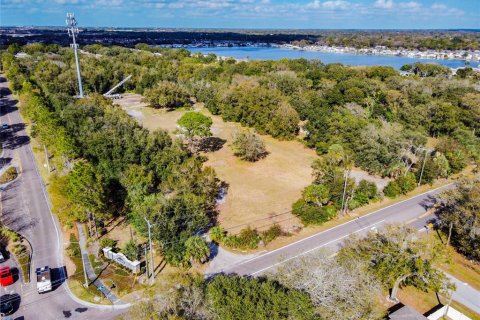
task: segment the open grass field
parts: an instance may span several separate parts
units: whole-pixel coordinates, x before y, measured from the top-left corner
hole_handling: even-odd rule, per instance
[[[220,117],[212,115],[199,104],[194,107],[213,118],[212,135],[225,141],[224,145],[218,151],[207,153],[208,160],[205,164],[214,168],[219,178],[228,184],[227,195],[219,206],[220,212],[219,220],[222,226],[235,233],[249,224],[260,230],[276,222],[280,224],[288,231],[292,226],[301,224],[296,217],[288,213],[273,217],[272,216],[289,211],[293,202],[300,197],[302,189],[312,182],[311,164],[317,156],[313,150],[307,148],[297,141],[279,141],[269,136],[262,136],[269,154],[263,159],[254,163],[243,161],[237,158],[229,146],[232,134],[242,127],[236,123],[226,123]],[[176,128],[176,122],[187,110],[181,110],[169,111],[144,108],[145,104],[141,102],[141,97],[137,95],[126,95],[121,99],[115,101],[120,105],[132,116],[150,130],[163,129],[173,132]]]

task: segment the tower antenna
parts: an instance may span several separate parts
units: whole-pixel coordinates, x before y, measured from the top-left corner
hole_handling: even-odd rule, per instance
[[[78,49],[78,45],[76,41],[75,35],[79,33],[79,31],[77,27],[77,22],[75,18],[73,13],[67,13],[67,17],[66,21],[68,34],[73,40],[73,44],[70,45],[73,49],[75,57],[77,75],[78,81],[79,93],[78,98],[83,98],[84,97],[83,92],[81,76],[80,71],[80,67],[77,50]]]

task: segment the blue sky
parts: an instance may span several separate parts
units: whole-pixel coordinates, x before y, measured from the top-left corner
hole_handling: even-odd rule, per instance
[[[65,12],[74,12],[80,26],[149,27],[202,28],[294,28],[347,29],[351,28],[368,29],[412,29],[467,28],[480,29],[480,0],[302,0],[298,1],[286,0],[128,0],[0,0],[1,5],[0,18],[0,26],[19,25],[32,25],[41,26],[64,25]]]

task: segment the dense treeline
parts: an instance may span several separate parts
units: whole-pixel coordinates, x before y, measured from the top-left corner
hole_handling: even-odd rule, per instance
[[[424,50],[430,49],[437,50],[478,50],[480,47],[480,37],[477,32],[445,31],[369,31],[332,31],[330,32],[323,32],[319,38],[315,41],[310,38],[310,40],[302,40],[299,44],[315,43],[319,45],[338,46],[345,46],[359,48],[369,48],[377,46],[383,46],[394,49],[400,48]]]
[[[151,45],[170,44],[197,44],[200,38],[203,43],[213,43],[227,41],[235,45],[243,45],[247,43],[282,43],[309,44],[316,43],[320,45],[339,46],[347,46],[359,48],[365,48],[379,46],[384,46],[392,48],[451,50],[478,50],[480,46],[480,37],[478,32],[465,30],[433,30],[417,31],[397,30],[393,31],[337,30],[212,30],[214,29],[181,31],[173,29],[160,32],[156,30],[124,30],[120,29],[113,32],[99,29],[82,28],[82,35],[77,41],[83,45],[101,42],[107,45],[114,45],[133,46],[138,43],[147,43]],[[9,37],[10,28],[6,28],[5,33],[0,32],[0,44],[7,46],[16,43],[25,44],[34,42],[53,43],[68,46],[70,42],[63,29],[22,28],[14,30],[16,35],[21,33],[22,37]]]
[[[39,61],[29,60],[16,61],[10,54],[3,54],[2,63],[12,87],[19,95],[23,114],[33,122],[32,133],[40,138],[52,155],[56,170],[50,188],[54,209],[66,223],[76,220],[85,221],[90,213],[98,220],[105,221],[115,216],[127,216],[138,230],[146,232],[144,217],[155,223],[154,236],[161,243],[165,258],[172,264],[188,264],[191,257],[186,247],[187,240],[198,231],[206,228],[214,217],[215,198],[218,192],[218,182],[212,169],[203,167],[203,160],[189,153],[180,141],[173,141],[165,131],[148,132],[126,114],[100,95],[90,94],[88,98],[76,101],[71,96],[75,90],[62,80],[71,76],[71,56],[67,51],[54,61],[43,56]],[[88,91],[98,91],[92,85]],[[75,85],[70,77],[67,83]],[[102,88],[101,81],[95,83]]]

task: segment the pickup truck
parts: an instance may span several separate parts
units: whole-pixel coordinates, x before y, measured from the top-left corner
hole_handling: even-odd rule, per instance
[[[51,277],[51,275],[50,270],[48,266],[44,266],[46,267],[38,268],[36,269],[37,281],[37,288],[39,293],[43,293],[48,292],[52,290]]]
[[[6,266],[0,268],[0,284],[3,288],[4,287],[11,285],[14,281],[12,273],[10,269],[10,267]]]

